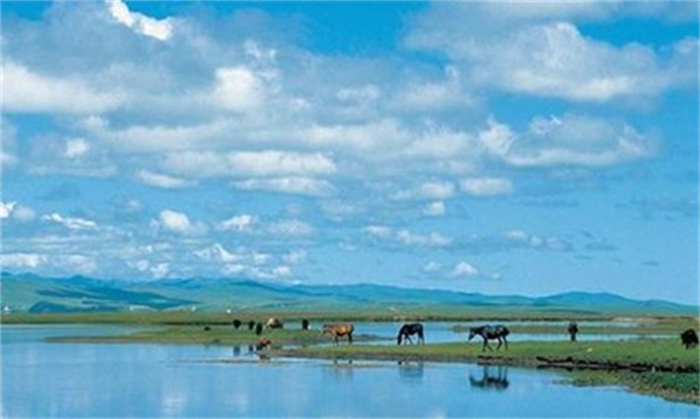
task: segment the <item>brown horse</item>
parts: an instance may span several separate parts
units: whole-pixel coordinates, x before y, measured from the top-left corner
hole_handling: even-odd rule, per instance
[[[322,334],[328,333],[333,337],[336,344],[340,344],[339,343],[337,338],[347,336],[349,345],[352,343],[352,334],[354,331],[354,325],[351,323],[347,323],[343,324],[327,324],[323,326]]]
[[[270,346],[271,346],[272,342],[270,339],[266,338],[262,338],[260,339],[259,339],[256,345],[256,350],[259,351],[263,350]]]

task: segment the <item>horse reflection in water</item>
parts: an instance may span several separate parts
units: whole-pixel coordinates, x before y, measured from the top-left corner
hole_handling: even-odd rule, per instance
[[[408,379],[413,380],[418,379],[422,379],[424,374],[424,361],[419,361],[399,360],[397,363],[399,367],[399,374],[402,379]]]
[[[350,359],[342,359],[334,358],[331,363],[325,365],[328,367],[324,369],[324,375],[332,376],[335,380],[348,380],[352,381],[354,376],[355,365],[353,365],[353,361]]]
[[[484,365],[481,379],[477,379],[470,373],[469,380],[470,386],[478,389],[489,390],[503,391],[507,389],[509,385],[509,381],[507,377],[508,367],[502,366],[495,367],[485,366]]]

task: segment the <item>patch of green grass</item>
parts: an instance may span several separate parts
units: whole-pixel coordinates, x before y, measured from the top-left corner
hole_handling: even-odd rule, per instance
[[[655,395],[670,400],[696,404],[700,404],[700,376],[696,373],[642,372],[638,373],[627,371],[575,371],[570,373],[571,381],[574,385],[587,386],[599,386],[603,385],[622,386],[638,393]]]
[[[290,344],[305,345],[333,342],[328,335],[323,334],[318,330],[307,330],[267,329],[259,336],[244,326],[237,330],[230,326],[209,326],[209,330],[205,330],[204,326],[175,326],[172,327],[141,331],[125,335],[101,336],[70,336],[50,338],[50,342],[79,342],[108,343],[123,342],[144,343],[203,344],[244,345],[254,344],[262,337],[270,339],[274,345]],[[378,337],[360,334],[352,337],[357,341],[365,341],[382,339]]]
[[[637,367],[641,369],[656,369],[686,371],[700,371],[700,353],[697,347],[686,351],[676,339],[652,339],[654,340],[575,342],[517,342],[509,344],[509,350],[491,351],[482,352],[481,343],[453,343],[397,346],[393,345],[348,345],[291,349],[280,353],[285,356],[319,357],[330,358],[400,359],[404,357],[440,361],[484,361],[526,365],[535,365],[567,363],[576,367],[601,367],[620,368]]]
[[[663,318],[645,318],[629,319],[630,325],[624,326],[614,323],[605,324],[604,322],[595,325],[579,324],[579,334],[600,334],[604,335],[617,334],[658,335],[678,335],[683,331],[689,328],[697,330],[700,326],[699,319],[691,317],[667,317]],[[567,329],[567,325],[537,324],[533,322],[532,324],[519,324],[508,326],[512,334],[524,333],[535,334],[553,334],[568,335]],[[470,326],[464,325],[456,325],[452,327],[452,331],[464,333],[469,331]]]

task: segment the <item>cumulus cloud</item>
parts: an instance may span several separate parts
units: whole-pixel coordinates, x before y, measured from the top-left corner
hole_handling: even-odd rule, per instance
[[[106,0],[110,14],[120,23],[132,29],[136,32],[143,35],[163,41],[169,40],[173,36],[174,27],[173,20],[169,18],[160,20],[152,18],[140,13],[130,11],[126,3],[120,0]]]
[[[165,189],[177,189],[192,186],[194,183],[181,178],[153,172],[148,170],[141,170],[136,173],[136,178],[147,185]]]
[[[71,230],[95,230],[98,226],[96,222],[78,217],[65,217],[57,213],[53,213],[42,216],[42,220],[45,221],[57,223]]]
[[[52,255],[33,253],[23,253],[9,253],[0,255],[0,263],[4,269],[30,269],[34,271],[42,269],[48,269],[65,274],[91,274],[98,270],[98,266],[96,260],[92,257],[79,254],[52,254]]]
[[[91,147],[89,142],[83,138],[70,138],[66,140],[65,147],[65,157],[72,159],[80,158],[90,151]]]
[[[453,183],[448,181],[429,181],[421,184],[412,190],[402,191],[394,195],[393,198],[399,200],[412,199],[443,200],[452,197],[454,194],[455,188]]]
[[[511,194],[514,189],[512,183],[509,179],[499,178],[470,178],[466,179],[463,179],[460,183],[461,190],[472,196],[481,197],[490,197]]]
[[[378,241],[402,245],[411,247],[415,246],[420,247],[444,247],[449,246],[452,242],[451,238],[435,232],[431,232],[426,234],[414,233],[406,229],[396,230],[390,227],[381,225],[372,225],[364,228],[363,232],[370,237]]]
[[[536,96],[552,97],[578,102],[603,102],[634,97],[650,97],[697,80],[697,74],[693,74],[684,63],[697,62],[697,51],[683,53],[673,45],[668,49],[677,52],[670,55],[657,53],[653,48],[636,43],[616,45],[583,35],[571,19],[581,17],[610,16],[611,8],[583,5],[529,5],[523,7],[501,4],[463,4],[457,5],[436,5],[416,18],[406,40],[408,45],[415,48],[442,51],[470,76],[473,82],[507,91]]]
[[[257,190],[309,196],[316,197],[327,197],[332,196],[335,192],[335,188],[330,182],[323,180],[310,178],[296,177],[284,177],[282,178],[260,179],[250,179],[233,182],[233,186],[242,190]]]
[[[91,86],[80,78],[61,78],[50,75],[37,73],[24,66],[9,59],[5,59],[2,65],[3,83],[3,106],[5,111],[11,113],[83,114],[93,114],[113,110],[122,105],[124,100],[124,95],[111,89],[111,91],[101,91]]]
[[[248,232],[252,231],[253,227],[257,222],[257,217],[247,214],[240,214],[232,217],[217,224],[216,229],[220,231],[227,231]]]
[[[204,223],[196,221],[192,222],[186,214],[170,210],[162,210],[159,215],[159,225],[165,230],[183,236],[198,236],[206,234],[209,228]]]
[[[242,112],[254,110],[262,105],[266,95],[265,81],[262,79],[252,70],[243,66],[237,67],[221,68],[216,71],[217,84],[214,93],[214,97],[223,108],[236,112]]]
[[[171,172],[192,177],[235,176],[305,176],[330,174],[336,172],[336,166],[332,158],[321,152],[305,153],[270,150],[266,151],[243,151],[220,153],[209,151],[192,151],[177,153],[170,153],[165,156],[163,163],[163,167]]]
[[[314,228],[309,224],[303,221],[296,219],[287,219],[270,223],[266,228],[266,232],[271,235],[292,236],[308,236],[314,233]]]
[[[479,270],[472,264],[468,262],[464,261],[460,261],[452,269],[449,274],[450,277],[477,277],[481,274]]]
[[[426,205],[423,210],[423,214],[429,216],[433,217],[437,217],[442,216],[446,214],[446,210],[445,205],[443,201],[436,201]]]
[[[480,132],[478,138],[489,154],[512,166],[521,167],[540,167],[562,165],[589,166],[607,166],[627,161],[652,157],[656,152],[655,140],[641,134],[629,125],[591,117],[567,114],[561,117],[533,118],[526,132],[518,134],[508,126],[492,118],[488,120],[488,127]]]

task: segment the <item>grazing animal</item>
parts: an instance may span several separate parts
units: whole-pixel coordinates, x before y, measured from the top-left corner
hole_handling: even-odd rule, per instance
[[[263,330],[263,324],[259,322],[259,323],[256,324],[255,329],[255,333],[258,337],[259,336],[262,334]]]
[[[249,330],[253,330],[254,329],[256,324],[255,321],[251,320],[248,323],[248,328]]]
[[[237,319],[234,319],[232,324],[235,329],[239,329],[242,324],[241,320]]]
[[[309,320],[305,319],[303,319],[301,323],[302,329],[303,330],[308,330],[309,328]]]
[[[322,333],[332,335],[337,346],[339,343],[338,338],[341,337],[347,336],[349,345],[352,343],[352,334],[354,331],[354,325],[351,323],[347,323],[343,324],[327,324],[323,326]]]
[[[278,318],[272,317],[267,320],[267,321],[264,326],[267,329],[282,329],[283,327],[283,323]]]
[[[694,346],[698,345],[699,342],[697,333],[692,329],[687,329],[680,335],[681,337],[682,343],[685,347],[687,349]]]
[[[576,322],[570,322],[568,327],[567,330],[570,335],[570,340],[573,342],[577,341],[576,340],[576,334],[580,331]]]
[[[481,336],[484,341],[482,351],[485,351],[487,347],[490,351],[494,350],[488,345],[488,340],[498,340],[497,351],[504,342],[507,351],[508,347],[508,343],[506,337],[510,332],[504,325],[497,325],[493,326],[489,325],[470,328],[469,341],[470,341],[477,335]]]
[[[266,338],[260,338],[256,344],[256,350],[258,351],[263,350],[271,346],[272,342],[270,339]]]
[[[412,344],[414,344],[410,337],[412,335],[417,335],[418,339],[418,344],[424,343],[423,325],[419,323],[413,323],[411,324],[405,324],[401,327],[397,336],[397,345],[401,345],[403,340],[404,344],[406,341]]]

